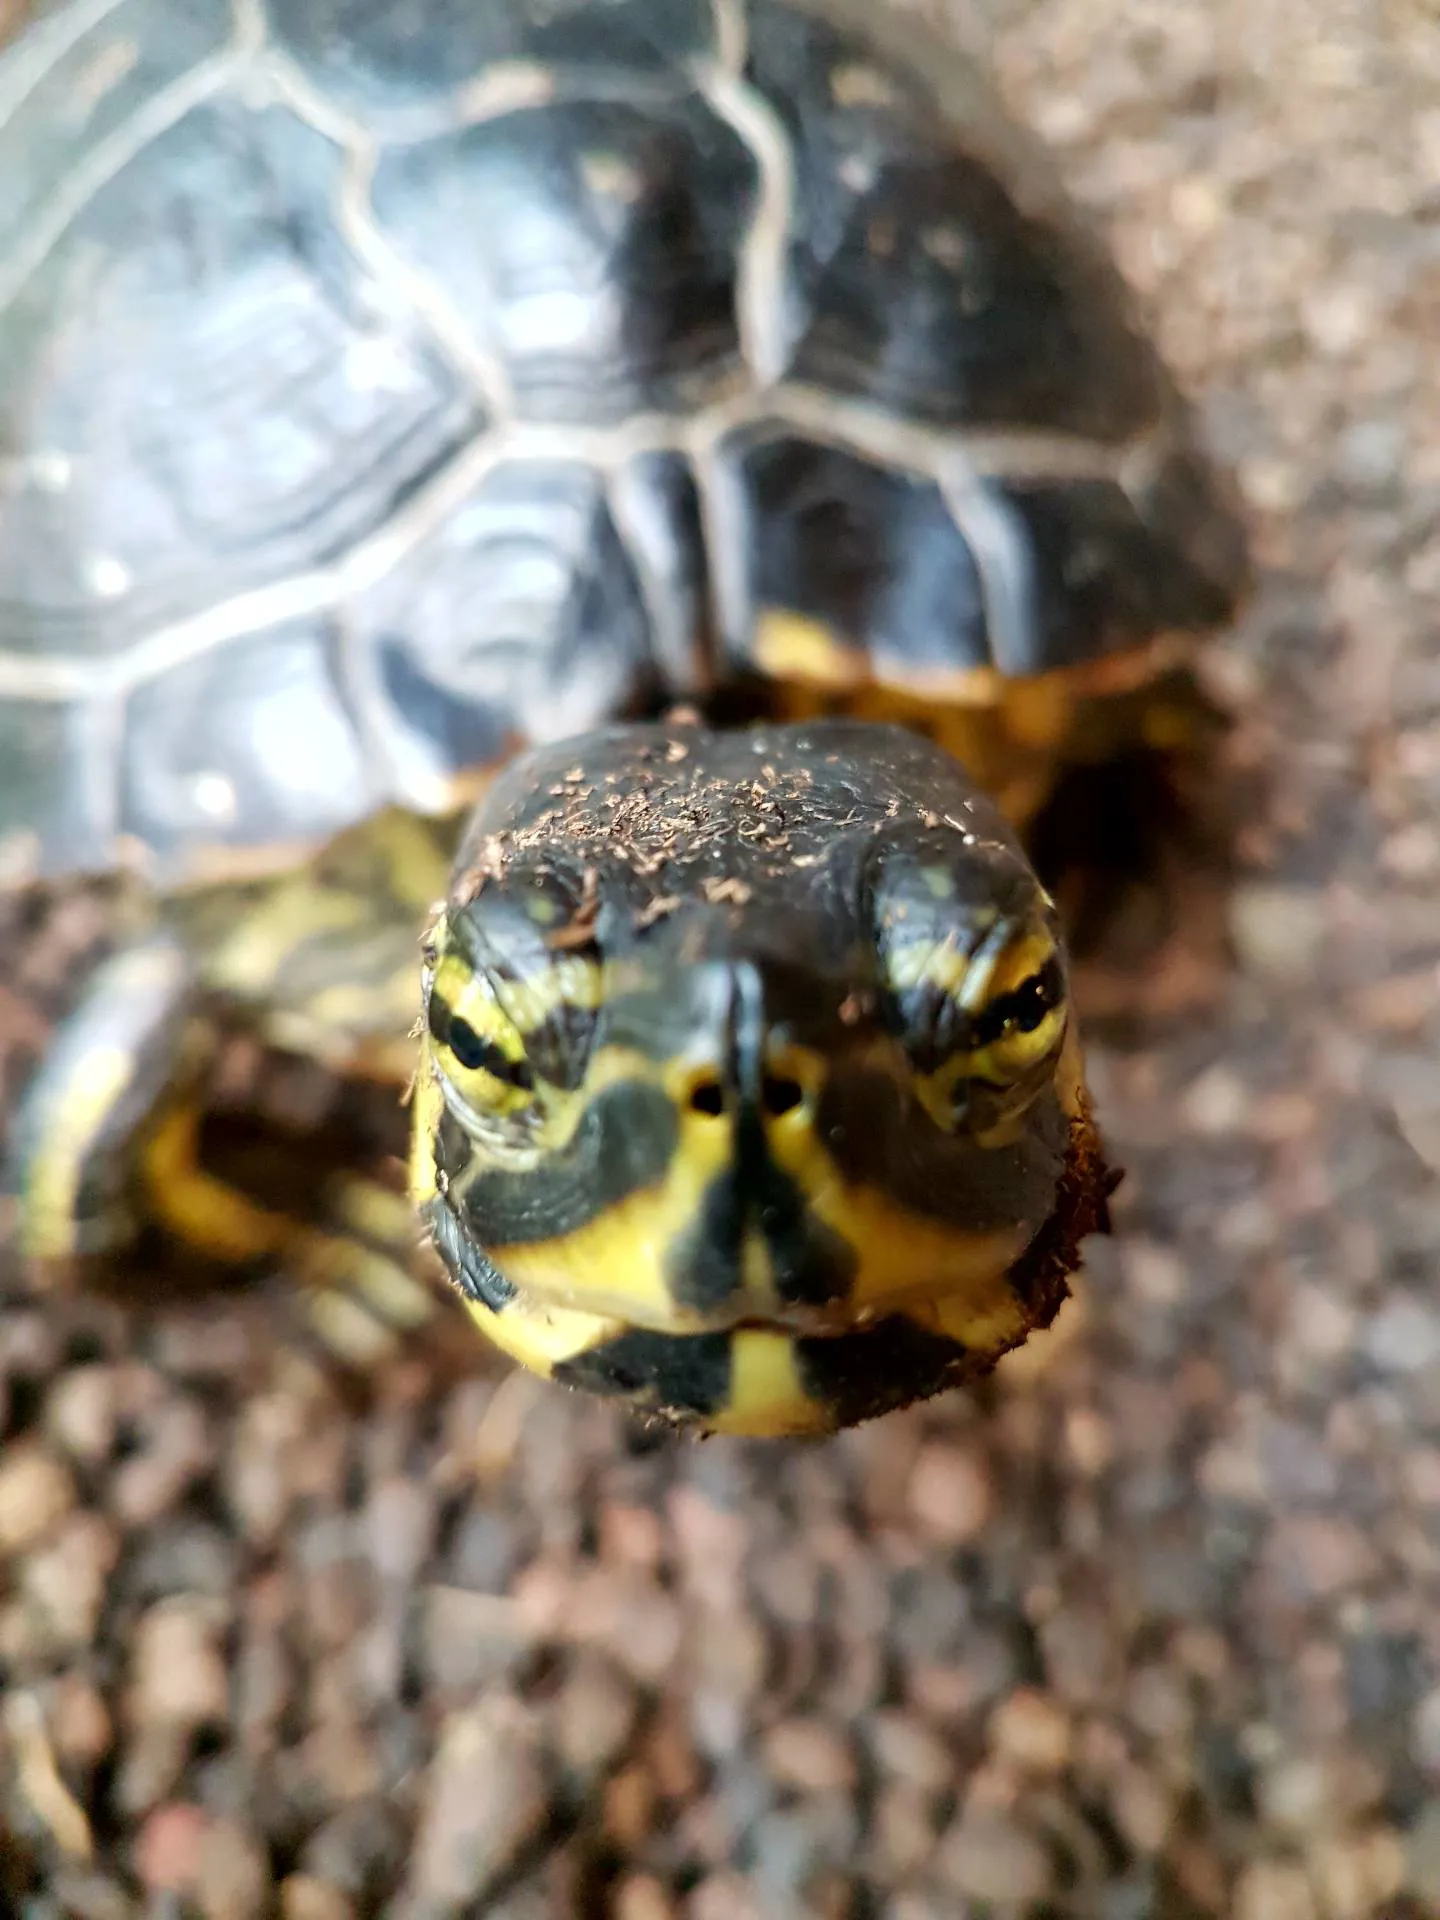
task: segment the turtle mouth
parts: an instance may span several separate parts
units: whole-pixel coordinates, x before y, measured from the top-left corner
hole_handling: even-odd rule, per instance
[[[530,1369],[696,1430],[772,1437],[833,1432],[982,1376],[1033,1331],[1049,1326],[1065,1299],[1086,1237],[1109,1229],[1107,1200],[1114,1183],[1084,1100],[1069,1125],[1067,1150],[1049,1214],[1033,1233],[1019,1233],[1012,1257],[975,1265],[968,1286],[948,1289],[932,1276],[877,1308],[781,1306],[766,1312],[738,1311],[723,1324],[682,1325],[680,1314],[639,1317],[634,1297],[564,1294],[561,1248],[550,1248],[552,1292],[517,1284],[476,1247],[467,1223],[443,1197],[430,1204],[436,1245],[484,1334]]]

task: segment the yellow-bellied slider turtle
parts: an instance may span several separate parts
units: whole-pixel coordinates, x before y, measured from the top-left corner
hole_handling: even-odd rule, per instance
[[[264,1041],[360,1074],[409,1077],[426,909],[449,891],[426,947],[413,1185],[442,1257],[485,1331],[528,1364],[702,1426],[772,1433],[842,1425],[982,1371],[1054,1312],[1108,1187],[1087,1110],[1055,913],[987,791],[1022,828],[1061,768],[1171,724],[1194,635],[1229,617],[1246,575],[1242,535],[1105,255],[1078,227],[1045,161],[999,111],[972,59],[856,0],[124,0],[41,5],[0,62],[0,843],[42,878],[128,867],[144,892],[135,938],[100,969],[35,1079],[17,1124],[24,1242],[42,1260],[105,1247],[154,1218],[225,1260],[290,1260],[314,1285],[357,1278],[343,1239],[244,1199],[205,1166],[196,1119],[213,1011],[241,1012]],[[694,726],[658,720],[678,700],[702,711]]]

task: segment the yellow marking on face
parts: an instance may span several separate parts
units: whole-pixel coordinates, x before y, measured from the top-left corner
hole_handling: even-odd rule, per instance
[[[998,953],[977,955],[978,964],[967,973],[958,997],[960,1004],[969,1012],[978,1012],[991,1002],[1011,992],[1039,973],[1056,952],[1056,939],[1047,929],[1035,928],[1007,944]]]
[[[1005,1274],[996,1275],[996,1283],[983,1300],[968,1293],[938,1293],[929,1298],[916,1297],[907,1304],[906,1313],[921,1325],[960,1344],[976,1355],[992,1355],[1007,1348],[1024,1336],[1029,1324],[1023,1306]]]
[[[919,941],[887,951],[887,972],[893,987],[902,992],[923,983],[946,993],[966,1012],[975,1016],[1037,975],[1058,950],[1053,935],[1036,926],[995,952],[983,944],[979,952],[967,955],[952,941]],[[1028,1030],[1014,1023],[985,1046],[956,1052],[930,1074],[915,1077],[915,1091],[939,1126],[953,1128],[956,1096],[962,1082],[975,1079],[1000,1089],[1018,1083],[1055,1048],[1068,1018],[1068,1003],[1062,999]],[[1007,1145],[1011,1135],[1003,1127],[984,1138],[982,1145]]]
[[[733,1160],[733,1129],[730,1116],[695,1113],[689,1101],[696,1080],[713,1078],[714,1067],[681,1061],[663,1066],[627,1049],[607,1048],[593,1063],[583,1097],[566,1103],[563,1116],[544,1138],[547,1150],[563,1144],[557,1132],[573,1133],[588,1105],[611,1084],[641,1079],[663,1086],[676,1111],[680,1136],[668,1164],[654,1183],[636,1190],[572,1232],[554,1239],[485,1249],[508,1280],[538,1300],[662,1331],[697,1331],[727,1324],[742,1311],[763,1311],[772,1304],[768,1270],[749,1267],[745,1277],[756,1292],[743,1292],[719,1311],[705,1315],[676,1305],[665,1273],[672,1245],[697,1221],[707,1188]],[[461,1176],[454,1190],[463,1194],[466,1179]]]
[[[1029,929],[996,951],[985,941],[978,951],[966,951],[953,934],[938,942],[932,939],[892,944],[886,950],[886,975],[894,991],[903,992],[924,984],[946,993],[968,1012],[977,1012],[990,1000],[1013,990],[1040,971],[1057,949],[1053,935],[1041,928]]]
[[[537,1300],[518,1293],[498,1314],[477,1300],[465,1298],[464,1307],[483,1335],[516,1361],[541,1377],[549,1377],[555,1367],[626,1330],[623,1322]]]
[[[916,1094],[939,1125],[948,1130],[954,1130],[956,1102],[962,1082],[980,1082],[1003,1101],[1006,1088],[1021,1083],[1026,1069],[1041,1059],[1053,1046],[1066,1016],[1063,1008],[1052,1010],[1031,1034],[1018,1031],[986,1047],[955,1055],[929,1076],[916,1076]],[[1002,1115],[987,1130],[971,1135],[982,1147],[996,1148],[1014,1144],[1024,1129],[1025,1113],[1030,1103],[1028,1098],[1016,1113]]]
[[[776,1438],[826,1434],[833,1424],[827,1410],[807,1396],[799,1375],[793,1338],[783,1331],[747,1327],[737,1330],[731,1341],[731,1387],[726,1405],[704,1423],[713,1432]]]
[[[494,990],[514,1024],[524,1031],[533,1030],[562,1006],[594,1011],[603,1005],[611,985],[606,969],[599,964],[574,954],[565,954],[552,959],[544,974],[528,979],[498,983]]]
[[[849,1298],[830,1307],[788,1308],[780,1301],[764,1237],[753,1228],[741,1251],[740,1284],[732,1298],[705,1312],[676,1305],[667,1276],[667,1259],[680,1239],[695,1227],[708,1188],[734,1161],[733,1123],[729,1115],[707,1116],[693,1112],[689,1096],[697,1079],[713,1077],[713,1068],[655,1063],[620,1049],[604,1050],[582,1100],[575,1100],[565,1118],[570,1132],[599,1087],[644,1077],[663,1086],[679,1117],[680,1138],[664,1175],[563,1237],[486,1249],[507,1279],[535,1300],[659,1331],[694,1332],[722,1328],[749,1317],[791,1322],[812,1331],[841,1331],[858,1314],[890,1309],[900,1302],[941,1291],[965,1301],[976,1325],[987,1325],[1006,1272],[1043,1221],[978,1233],[912,1213],[875,1186],[845,1181],[814,1132],[812,1115],[826,1069],[819,1057],[794,1048],[774,1057],[772,1072],[797,1079],[807,1098],[763,1122],[774,1163],[791,1177],[818,1219],[854,1249],[860,1266]],[[418,1203],[433,1194],[433,1161],[420,1161],[414,1192]],[[462,1174],[453,1189],[458,1200],[467,1182]],[[417,1112],[417,1131],[430,1122]]]
[[[808,1397],[799,1378],[792,1335],[780,1329],[744,1327],[732,1335],[730,1392],[724,1406],[696,1420],[708,1431],[763,1437],[823,1435],[833,1426],[827,1410]],[[484,1337],[531,1372],[549,1378],[556,1367],[577,1358],[626,1332],[625,1323],[530,1300],[519,1294],[498,1314],[476,1301],[464,1302],[471,1318]],[[637,1398],[644,1405],[650,1397],[641,1393]]]
[[[31,1160],[24,1188],[21,1241],[24,1254],[38,1260],[63,1260],[83,1253],[76,1214],[86,1161],[97,1137],[129,1084],[137,1064],[132,1053],[119,1047],[86,1051],[82,1073],[47,1108],[45,1138]]]
[[[844,1180],[800,1107],[767,1123],[767,1134],[774,1163],[794,1180],[816,1218],[839,1235],[857,1255],[859,1266],[848,1297],[832,1328],[887,1311],[913,1299],[943,1292],[963,1301],[977,1324],[989,1322],[1006,1273],[1043,1222],[1037,1221],[1003,1229],[970,1232],[952,1222],[926,1218],[912,1212],[876,1186]]]

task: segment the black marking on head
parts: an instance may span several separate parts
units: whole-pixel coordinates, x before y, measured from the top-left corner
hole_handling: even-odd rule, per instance
[[[534,1072],[554,1087],[567,1092],[577,1091],[583,1084],[589,1064],[591,1047],[597,1027],[597,1016],[594,1009],[562,1001],[551,1008],[538,1027],[525,1031],[523,1036],[528,1063]]]
[[[667,1282],[677,1303],[703,1311],[719,1308],[737,1294],[741,1285],[743,1248],[748,1231],[759,1231],[769,1252],[777,1294],[788,1305],[825,1305],[846,1298],[859,1266],[855,1253],[839,1235],[811,1214],[801,1189],[771,1160],[759,1115],[744,1107],[737,1118],[735,1160],[709,1186],[698,1219],[671,1252],[666,1264]]]
[[[603,1090],[582,1116],[570,1141],[533,1167],[516,1169],[484,1168],[468,1181],[457,1201],[463,1210],[468,1232],[489,1247],[558,1241],[582,1228],[641,1189],[658,1184],[668,1168],[678,1140],[678,1122],[672,1104],[661,1089],[638,1081],[623,1081]]]
[[[681,1336],[634,1328],[554,1366],[551,1376],[557,1381],[598,1394],[636,1400],[661,1411],[710,1419],[722,1413],[728,1403],[732,1373],[732,1335],[727,1332]]]
[[[797,1339],[795,1348],[797,1375],[807,1395],[829,1413],[837,1427],[845,1427],[927,1399],[977,1370],[977,1359],[960,1343],[930,1331],[905,1316],[896,1315],[845,1335]]]
[[[434,1141],[434,1156],[437,1173],[450,1182],[457,1179],[471,1163],[474,1153],[473,1143],[461,1123],[447,1107],[442,1113]]]
[[[820,1094],[816,1132],[846,1182],[876,1187],[912,1214],[971,1232],[995,1232],[1048,1217],[1065,1170],[1071,1124],[1053,1088],[1044,1088],[1031,1105],[1021,1137],[1009,1146],[981,1147],[968,1134],[943,1132],[887,1073],[859,1070],[832,1075]]]
[[[435,1248],[458,1290],[466,1297],[479,1302],[498,1314],[516,1296],[517,1288],[495,1266],[467,1232],[443,1198],[428,1203],[424,1213],[432,1232]]]

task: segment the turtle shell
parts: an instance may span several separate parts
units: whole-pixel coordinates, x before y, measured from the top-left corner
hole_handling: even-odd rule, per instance
[[[825,635],[875,682],[944,694],[978,672],[1031,676],[1223,621],[1244,581],[1243,545],[1172,383],[1131,318],[1122,280],[1070,210],[1047,158],[1004,117],[974,59],[855,0],[252,0],[68,0],[40,8],[0,58],[0,834],[51,874],[138,860],[163,884],[286,856],[387,803],[443,811],[521,742],[556,737],[793,660],[795,635]]]

